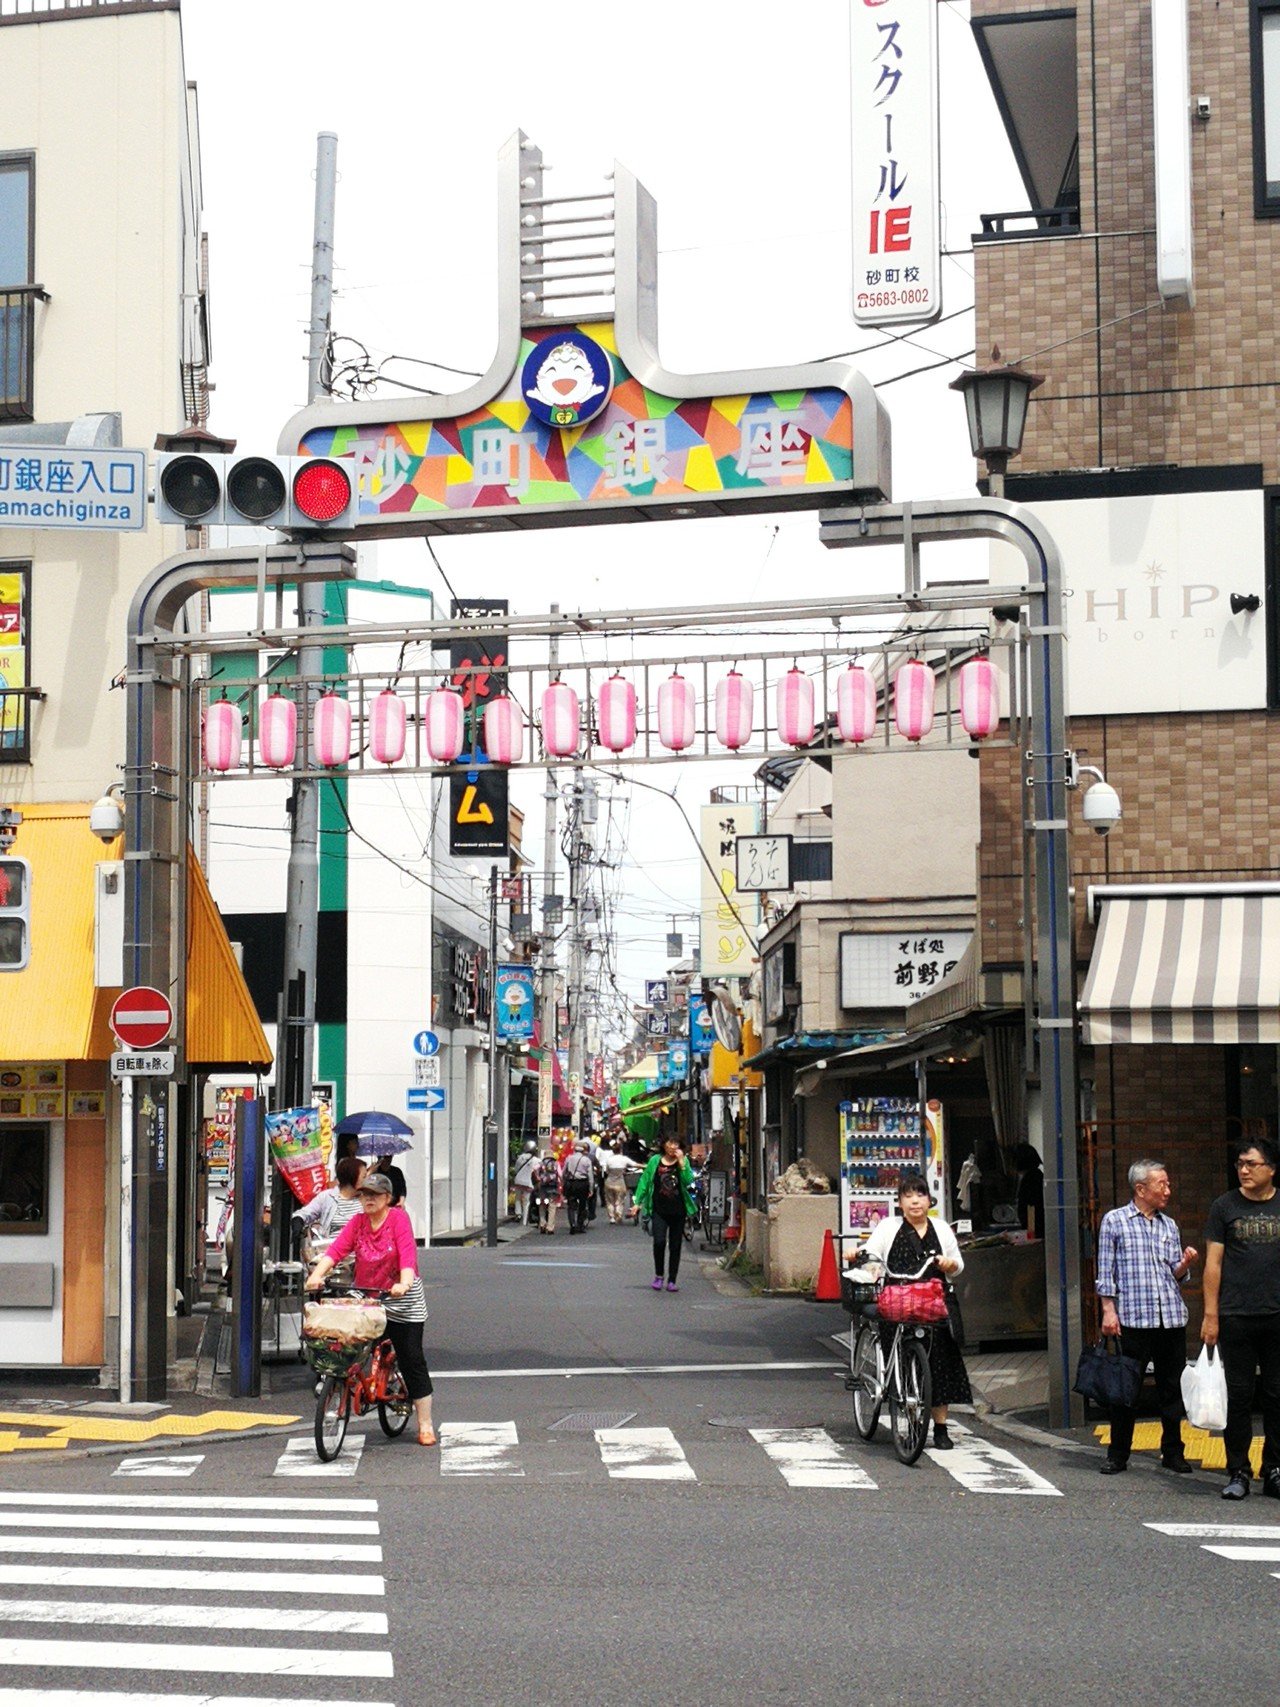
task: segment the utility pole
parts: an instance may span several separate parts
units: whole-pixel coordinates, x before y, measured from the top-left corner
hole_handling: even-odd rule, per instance
[[[573,1123],[575,1135],[580,1134],[583,1093],[585,1020],[587,1008],[584,917],[587,897],[582,874],[592,863],[594,852],[593,828],[597,815],[594,783],[579,774],[575,782],[571,823],[570,868],[571,935],[569,981],[570,1026],[568,1072],[573,1104]]]
[[[540,1146],[549,1141],[552,1123],[553,1085],[553,1053],[558,1042],[555,985],[555,950],[545,911],[545,900],[553,893],[556,864],[556,840],[558,785],[555,771],[549,768],[546,772],[544,799],[544,909],[542,939],[540,1014],[541,1053],[539,1079],[538,1137]],[[559,635],[555,631],[548,638],[548,668],[553,680],[558,670]],[[552,605],[549,610],[553,618],[559,615],[559,605]]]
[[[305,1105],[311,1101],[318,949],[319,867],[318,858],[319,782],[300,779],[293,783],[290,804],[290,849],[287,873],[283,983],[277,1051],[276,1108]],[[311,306],[308,364],[308,402],[313,402],[324,392],[324,369],[332,307],[337,136],[325,131],[317,139]],[[324,619],[323,591],[317,583],[298,582],[298,621],[304,632],[322,626]],[[298,676],[303,683],[314,683],[323,668],[323,648],[306,644],[297,651]],[[305,769],[315,686],[304,686],[305,702],[298,723],[297,767]]]
[[[497,991],[496,983],[498,930],[497,925],[499,867],[495,864],[491,868],[489,888],[489,999],[486,1115],[484,1125],[484,1148],[486,1191],[486,1245],[491,1248],[498,1244],[498,1215],[499,1195],[498,1186],[499,1130],[497,1110]]]

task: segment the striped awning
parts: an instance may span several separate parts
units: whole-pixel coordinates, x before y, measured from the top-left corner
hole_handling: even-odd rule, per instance
[[[1097,1045],[1128,1043],[1280,1043],[1280,894],[1224,894],[1102,899],[1101,920],[1080,1005],[1083,1041]]]

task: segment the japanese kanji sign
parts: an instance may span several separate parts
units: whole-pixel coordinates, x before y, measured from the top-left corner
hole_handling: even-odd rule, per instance
[[[923,930],[911,932],[841,933],[839,941],[840,1006],[847,1009],[884,1008],[910,1005],[927,995],[954,972],[972,937],[969,932]]]
[[[483,745],[483,711],[487,702],[505,692],[508,645],[505,637],[454,640],[450,648],[451,683],[462,695],[465,715],[465,742],[463,758],[473,760],[472,769],[450,775],[450,853],[465,856],[505,856],[509,842],[508,772],[489,764]],[[453,600],[450,611],[454,620],[507,614],[508,601],[489,599]]]
[[[144,529],[147,521],[146,453],[121,449],[82,449],[63,446],[13,445],[0,448],[0,527],[55,528],[88,531],[134,531]]]
[[[736,844],[739,837],[759,833],[759,808],[754,805],[710,805],[701,809],[700,838],[702,853],[699,972],[705,977],[748,976],[757,965],[757,949],[753,939],[759,935],[760,895],[736,890]]]
[[[863,325],[932,321],[941,311],[938,161],[937,0],[850,0],[854,296],[854,320]]]

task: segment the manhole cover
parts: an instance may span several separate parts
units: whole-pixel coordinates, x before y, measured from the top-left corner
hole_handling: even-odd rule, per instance
[[[750,1428],[771,1426],[775,1421],[774,1417],[764,1414],[754,1414],[756,1415],[712,1417],[706,1419],[707,1425],[724,1428],[733,1428],[745,1430]]]
[[[620,1428],[635,1417],[635,1412],[584,1411],[571,1413],[550,1426],[550,1430],[589,1433],[599,1429]]]

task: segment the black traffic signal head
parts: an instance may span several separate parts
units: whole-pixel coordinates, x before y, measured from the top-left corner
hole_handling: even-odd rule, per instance
[[[289,457],[182,452],[158,455],[155,466],[155,519],[166,525],[196,527],[213,524],[266,527],[298,532],[345,531],[354,527],[358,518],[358,500],[354,464],[330,457]]]
[[[20,971],[27,966],[30,956],[30,895],[31,881],[30,864],[24,859],[10,854],[0,857],[0,972]]]

